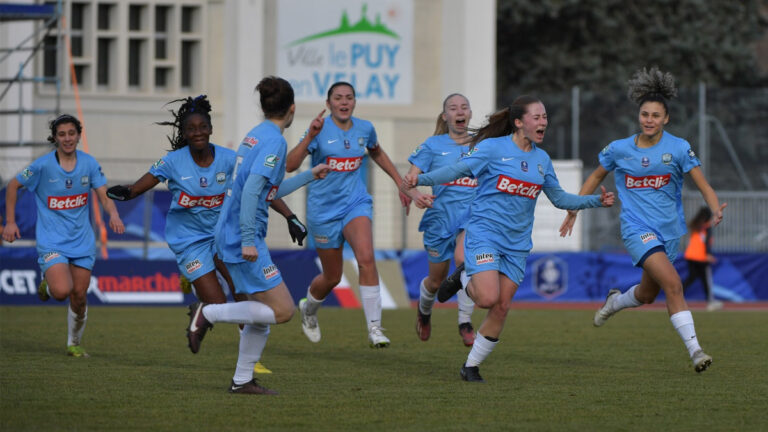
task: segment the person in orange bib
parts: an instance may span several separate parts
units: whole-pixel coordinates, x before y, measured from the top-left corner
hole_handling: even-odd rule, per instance
[[[717,261],[710,252],[712,241],[711,225],[712,213],[708,207],[703,206],[693,218],[689,221],[690,235],[689,243],[684,253],[684,257],[688,265],[689,273],[683,284],[684,291],[699,278],[702,282],[708,303],[707,310],[714,310],[722,308],[722,302],[715,300],[712,289],[712,277],[710,264]]]

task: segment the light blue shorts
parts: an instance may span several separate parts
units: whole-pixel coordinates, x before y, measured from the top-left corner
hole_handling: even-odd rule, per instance
[[[633,265],[641,268],[646,258],[657,251],[664,251],[671,262],[674,263],[678,253],[680,241],[679,238],[668,240],[661,240],[659,235],[655,232],[643,227],[633,227],[623,230],[622,237],[625,246],[631,257]]]
[[[215,270],[215,265],[214,258],[215,252],[213,239],[206,241],[200,241],[187,246],[182,252],[176,254],[176,259],[180,274],[187,278],[189,281],[193,282],[204,275]]]
[[[465,272],[469,275],[489,270],[495,270],[505,275],[519,286],[523,281],[525,273],[527,255],[516,255],[501,253],[493,247],[483,246],[470,249],[465,249]]]
[[[266,244],[263,240],[257,239],[258,259],[254,262],[225,263],[234,284],[236,293],[250,294],[267,291],[279,285],[283,280],[280,272],[272,261]]]
[[[308,218],[307,225],[310,235],[314,238],[315,247],[319,249],[332,249],[341,247],[344,241],[343,232],[343,228],[352,220],[358,217],[363,216],[367,217],[372,221],[372,202],[369,200],[365,200],[354,207],[342,218],[322,223],[315,223]]]
[[[95,253],[89,256],[79,257],[68,257],[57,251],[38,252],[38,263],[41,269],[42,274],[45,275],[45,273],[52,265],[60,263],[69,264],[84,268],[88,270],[92,270],[95,262]]]
[[[456,238],[462,231],[460,230],[453,235],[448,237],[442,237],[432,234],[426,230],[423,234],[423,239],[424,247],[428,254],[427,257],[429,262],[438,263],[453,259],[456,246]]]

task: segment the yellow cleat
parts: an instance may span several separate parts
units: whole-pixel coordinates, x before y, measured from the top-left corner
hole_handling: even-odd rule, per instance
[[[267,368],[262,364],[259,362],[257,362],[254,367],[254,372],[258,374],[270,374],[273,372]]]
[[[77,345],[71,345],[67,347],[67,354],[68,356],[77,357],[81,357],[86,358],[91,357],[84,350],[81,346]]]
[[[185,277],[183,276],[184,275],[180,276],[180,288],[181,292],[185,294],[189,294],[192,293],[192,285],[190,281]]]

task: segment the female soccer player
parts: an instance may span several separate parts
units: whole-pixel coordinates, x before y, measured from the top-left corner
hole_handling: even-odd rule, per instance
[[[302,318],[302,329],[310,341],[319,342],[321,338],[317,312],[324,299],[341,280],[343,265],[343,244],[345,240],[349,243],[357,260],[359,271],[360,292],[368,330],[368,339],[371,347],[387,347],[391,342],[384,334],[381,325],[381,298],[378,274],[374,257],[371,221],[372,215],[372,199],[365,188],[360,169],[366,150],[373,161],[383,169],[399,187],[403,181],[390,159],[379,144],[375,129],[370,122],[352,116],[356,104],[355,91],[351,84],[344,82],[335,82],[328,91],[326,105],[330,112],[330,122],[323,118],[324,110],[312,122],[301,142],[287,154],[286,168],[289,173],[298,169],[305,157],[312,154],[311,164],[327,163],[331,170],[327,179],[309,186],[307,209],[307,222],[310,233],[313,237],[322,266],[322,273],[313,279],[308,289],[306,298],[300,301],[299,308]],[[400,193],[402,205],[408,209],[411,199]]]
[[[443,184],[435,185],[432,190],[435,197],[434,205],[424,213],[418,230],[423,232],[424,247],[428,254],[429,268],[428,276],[421,281],[419,303],[417,310],[416,332],[421,340],[425,341],[429,339],[431,332],[431,315],[436,293],[441,283],[447,276],[452,256],[458,268],[464,261],[464,251],[463,246],[465,225],[469,216],[469,206],[475,195],[477,180],[470,176]],[[443,109],[437,120],[435,134],[415,149],[408,160],[412,165],[405,178],[412,179],[422,173],[453,164],[469,151],[468,145],[470,137],[468,131],[472,113],[468,99],[461,94],[455,93],[447,96],[443,103]],[[458,318],[459,332],[465,346],[472,346],[475,336],[471,321],[474,303],[461,289],[458,293]]]
[[[262,79],[256,88],[260,95],[261,106],[266,120],[251,130],[240,145],[232,178],[232,185],[215,229],[215,240],[218,253],[232,277],[236,292],[247,295],[247,300],[235,303],[215,304],[196,303],[190,306],[190,322],[187,333],[190,351],[197,353],[205,333],[217,322],[244,324],[240,335],[239,354],[236,370],[229,389],[230,393],[261,394],[277,394],[259,385],[253,377],[254,365],[259,361],[267,340],[270,325],[290,321],[295,309],[292,297],[270,255],[264,238],[267,232],[268,207],[271,200],[287,194],[315,178],[322,178],[328,170],[327,165],[321,164],[284,182],[286,142],[281,133],[293,122],[295,109],[293,89],[286,80],[274,76]]]
[[[21,236],[15,221],[15,208],[19,188],[25,187],[34,193],[37,207],[36,235],[38,259],[44,278],[38,289],[38,295],[43,302],[52,297],[61,302],[69,296],[67,354],[76,357],[89,357],[80,345],[87,319],[87,292],[95,259],[95,239],[88,213],[88,201],[90,190],[94,188],[101,204],[110,217],[109,226],[115,233],[122,234],[125,229],[114,204],[106,195],[106,180],[97,161],[91,156],[76,149],[83,129],[80,120],[65,113],[51,122],[49,141],[55,144],[55,150],[37,159],[9,182],[6,192],[6,225],[2,235],[5,241],[12,242]]]
[[[671,323],[682,339],[692,360],[695,372],[702,372],[712,364],[712,358],[701,350],[695,331],[693,319],[684,298],[681,281],[673,263],[678,251],[680,237],[685,234],[681,195],[684,173],[689,173],[712,212],[714,226],[721,222],[726,204],[720,204],[716,194],[699,169],[700,163],[687,141],[663,131],[669,120],[667,101],[677,94],[673,76],[655,68],[639,70],[629,82],[629,98],[639,106],[638,120],[641,132],[611,143],[599,153],[600,166],[587,178],[579,194],[590,194],[603,181],[609,171],[615,171],[615,182],[622,208],[620,216],[622,238],[634,265],[643,269],[640,283],[631,287],[624,293],[617,289],[610,290],[603,306],[595,313],[593,324],[599,328],[614,314],[622,309],[653,303],[660,291],[664,291]],[[561,236],[570,235],[577,213],[569,212],[560,229]]]
[[[407,181],[402,188],[408,192],[417,185],[433,186],[471,175],[479,180],[475,198],[471,204],[471,215],[467,225],[464,244],[466,273],[471,277],[466,290],[477,306],[490,310],[479,328],[472,348],[460,372],[462,379],[473,382],[484,382],[479,373],[479,365],[497,345],[513,297],[524,276],[526,261],[532,247],[531,237],[536,201],[542,189],[556,207],[567,209],[587,208],[613,205],[613,193],[603,191],[602,195],[585,197],[566,193],[560,186],[548,154],[538,146],[543,140],[548,122],[545,108],[542,102],[530,96],[519,96],[509,107],[491,115],[488,124],[477,131],[470,142],[471,149],[462,160],[452,165],[419,175],[416,184]],[[437,299],[444,302],[455,293],[439,290]]]

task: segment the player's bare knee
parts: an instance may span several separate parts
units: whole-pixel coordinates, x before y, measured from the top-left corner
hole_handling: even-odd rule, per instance
[[[286,307],[281,307],[274,310],[275,315],[276,323],[279,324],[287,322],[291,320],[295,312],[295,307],[284,308]]]

